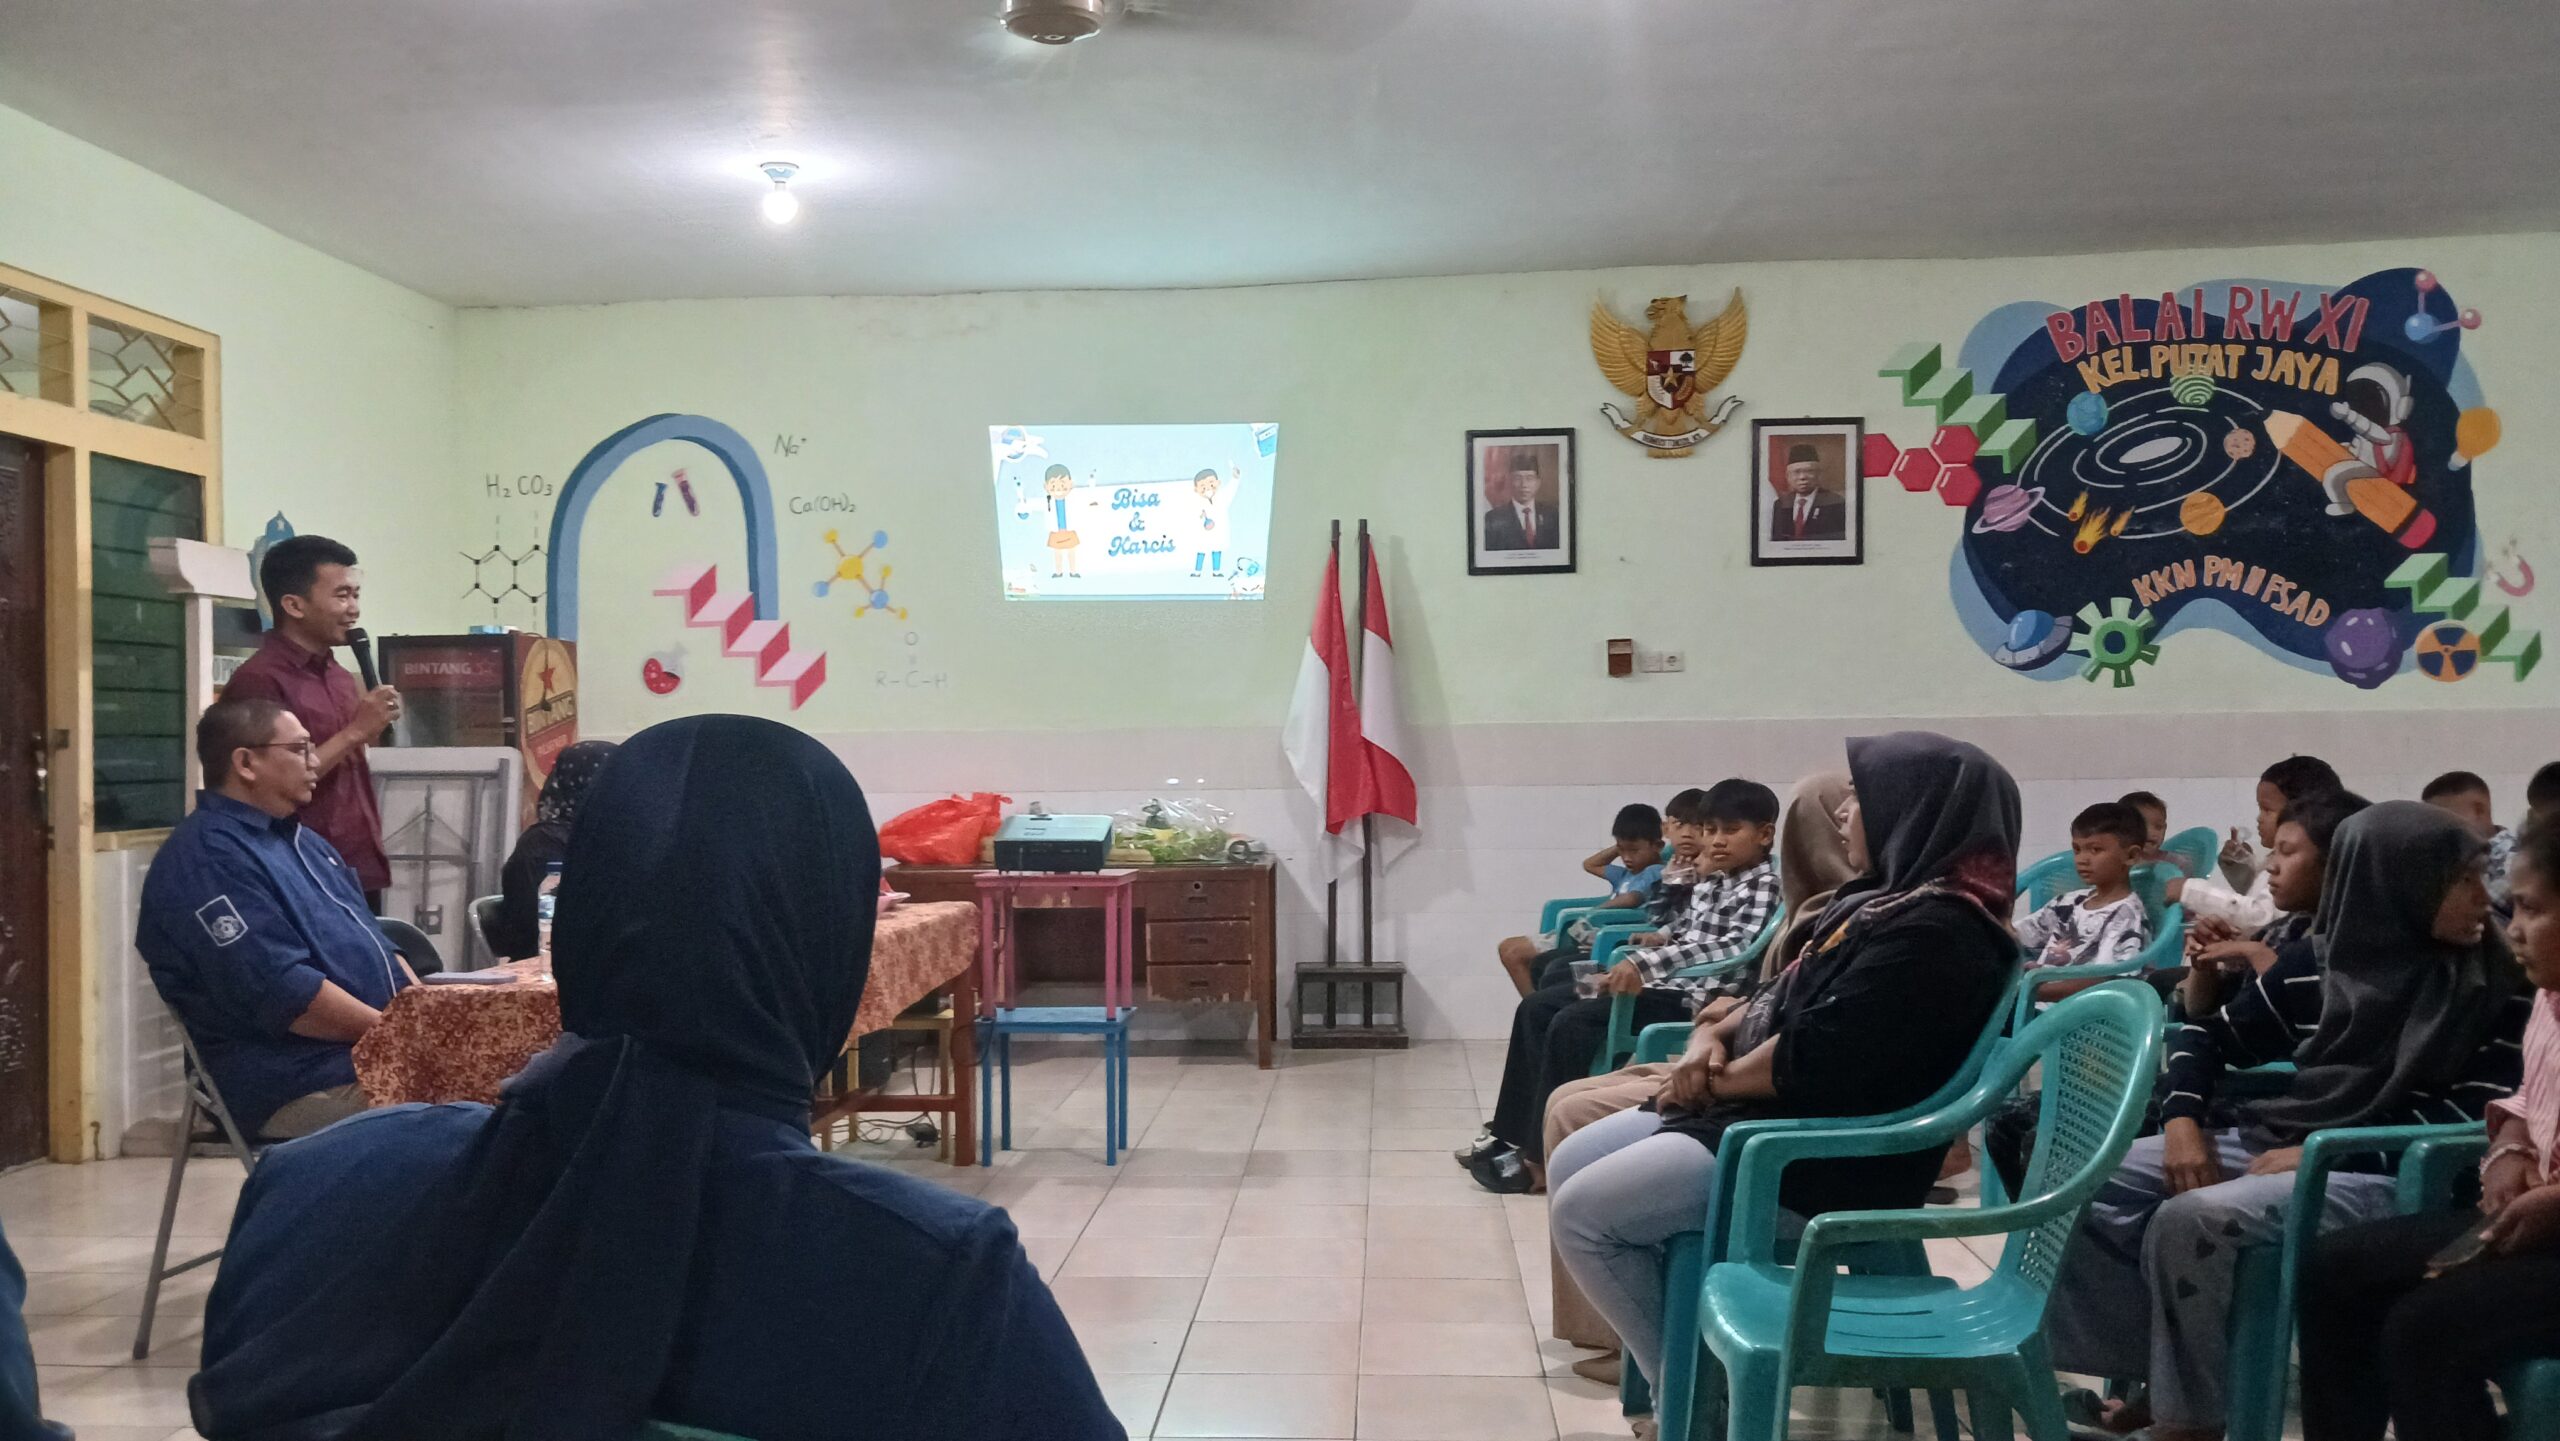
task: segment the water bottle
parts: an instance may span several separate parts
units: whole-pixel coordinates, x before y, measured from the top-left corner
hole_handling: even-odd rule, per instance
[[[555,861],[548,864],[545,876],[539,884],[537,898],[539,953],[546,963],[550,958],[556,894],[561,882],[562,862]]]

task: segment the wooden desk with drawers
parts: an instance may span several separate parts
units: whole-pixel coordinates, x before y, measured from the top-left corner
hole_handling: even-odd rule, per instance
[[[1261,1068],[1271,1067],[1276,1012],[1275,868],[1265,864],[1180,864],[1135,868],[1134,978],[1140,995],[1161,1002],[1253,1004],[1257,1019],[1256,1055]],[[1027,985],[1045,982],[1100,983],[1101,913],[1089,909],[1024,910],[1017,913],[1020,980]],[[974,900],[980,867],[900,866],[890,873],[892,886],[922,901]]]

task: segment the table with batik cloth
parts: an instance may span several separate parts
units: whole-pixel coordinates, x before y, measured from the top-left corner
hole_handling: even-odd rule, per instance
[[[371,1104],[497,1102],[500,1084],[558,1038],[561,1028],[557,986],[548,976],[511,966],[492,969],[521,977],[506,984],[434,984],[409,987],[393,998],[379,1024],[354,1047],[356,1072]],[[976,1151],[974,1132],[974,1019],[980,938],[976,905],[964,902],[909,903],[878,918],[870,970],[847,1050],[863,1035],[885,1028],[915,1004],[943,991],[952,993],[949,1092],[921,1095],[858,1095],[849,1084],[850,1057],[816,1099],[813,1127],[819,1131],[860,1110],[940,1113],[956,1145],[957,1164],[972,1164]]]

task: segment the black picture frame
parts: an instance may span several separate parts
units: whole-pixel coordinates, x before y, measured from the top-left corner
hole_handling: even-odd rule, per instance
[[[1753,420],[1751,481],[1747,496],[1751,565],[1755,566],[1860,565],[1864,558],[1865,485],[1863,474],[1863,417],[1802,417]],[[1801,537],[1783,534],[1792,518],[1792,508],[1783,504],[1785,463],[1778,460],[1779,447],[1803,445],[1815,451],[1817,504],[1810,513],[1816,533]],[[1824,471],[1840,476],[1836,491],[1822,484]],[[1836,494],[1837,506],[1824,505],[1818,497]],[[1837,510],[1836,523],[1825,520],[1825,511]]]
[[[1574,574],[1578,567],[1578,476],[1574,427],[1472,430],[1465,434],[1464,520],[1469,576]],[[1525,463],[1528,472],[1539,475],[1542,490],[1552,487],[1556,499],[1551,514],[1522,525],[1510,506],[1497,499],[1492,487],[1498,477],[1507,492],[1511,475]],[[1505,545],[1499,542],[1515,539],[1529,543]],[[1533,513],[1547,509],[1532,505]]]

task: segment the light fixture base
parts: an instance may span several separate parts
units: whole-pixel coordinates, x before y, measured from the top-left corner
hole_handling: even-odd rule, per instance
[[[1004,0],[1000,20],[1005,29],[1015,36],[1044,45],[1063,46],[1097,33],[1111,16],[1112,0]]]

